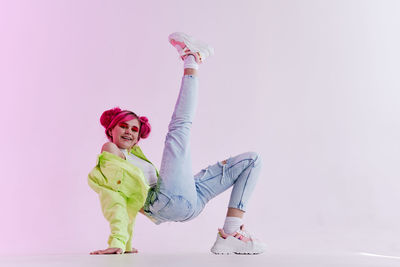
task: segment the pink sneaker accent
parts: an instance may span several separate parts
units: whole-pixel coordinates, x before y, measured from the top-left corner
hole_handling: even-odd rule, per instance
[[[211,252],[215,254],[258,254],[263,253],[266,249],[266,245],[259,240],[251,236],[248,232],[244,230],[244,225],[242,225],[239,230],[231,234],[225,233],[223,229],[218,229],[217,238],[212,248],[211,247]]]
[[[242,225],[240,230],[231,234],[226,234],[223,229],[217,229],[219,230],[219,234],[222,238],[226,239],[227,237],[232,236],[242,241],[247,243],[247,242],[251,241],[251,238],[246,236],[242,234],[242,228],[244,228],[243,225]]]
[[[169,35],[169,42],[177,49],[180,56],[183,60],[189,55],[193,55],[195,57],[197,64],[203,63],[206,58],[214,53],[214,49],[208,45],[184,33],[176,32]]]

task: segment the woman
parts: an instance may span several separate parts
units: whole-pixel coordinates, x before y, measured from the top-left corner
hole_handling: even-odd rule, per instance
[[[261,164],[259,156],[252,152],[242,154],[217,163],[201,171],[193,177],[190,146],[189,142],[191,126],[196,107],[198,86],[197,70],[200,63],[213,53],[213,48],[183,33],[174,33],[169,36],[169,41],[178,51],[184,62],[184,73],[180,91],[168,130],[159,173],[143,153],[138,145],[139,140],[149,135],[151,128],[147,118],[138,116],[133,112],[116,108],[104,112],[100,120],[110,141],[104,144],[96,166],[89,175],[89,184],[99,195],[104,216],[110,223],[111,232],[108,242],[109,248],[92,252],[91,254],[117,254],[138,252],[131,246],[133,227],[137,213],[141,212],[157,224],[169,221],[185,222],[194,218],[203,210],[206,203],[212,198],[233,186],[224,227],[218,230],[217,239],[210,251],[216,254],[258,254],[264,252],[265,245],[248,234],[244,229],[242,220],[246,207],[259,175]]]

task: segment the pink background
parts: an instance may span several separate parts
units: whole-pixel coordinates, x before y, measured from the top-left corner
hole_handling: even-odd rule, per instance
[[[159,167],[164,138],[179,88],[182,66],[175,50],[168,44],[167,35],[175,30],[187,32],[211,43],[217,53],[201,67],[199,106],[193,130],[192,147],[195,172],[217,161],[245,151],[258,151],[264,159],[264,168],[245,219],[248,228],[269,244],[270,251],[316,250],[336,250],[373,252],[396,251],[400,249],[399,179],[400,123],[399,47],[400,5],[399,1],[210,1],[0,1],[0,8],[1,168],[1,191],[0,254],[37,253],[83,253],[106,247],[109,226],[102,216],[97,195],[88,187],[86,179],[106,138],[98,120],[102,112],[114,106],[131,109],[150,118],[153,128],[150,138],[140,143],[146,154]],[[196,220],[186,223],[168,223],[156,226],[142,216],[138,217],[133,245],[143,252],[170,253],[208,250],[215,239],[217,228],[222,226],[229,193],[225,193],[211,202]]]

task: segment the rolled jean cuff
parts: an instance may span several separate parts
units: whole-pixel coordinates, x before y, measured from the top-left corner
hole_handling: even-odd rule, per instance
[[[228,208],[233,208],[238,209],[244,212],[246,212],[246,207],[243,203],[235,204],[229,203]]]
[[[198,78],[197,75],[188,74],[184,74],[183,77],[184,78],[188,77],[189,78],[197,79]]]

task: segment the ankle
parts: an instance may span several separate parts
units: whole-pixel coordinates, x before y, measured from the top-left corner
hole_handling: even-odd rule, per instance
[[[238,217],[232,217],[228,216],[227,218],[226,216],[225,222],[223,228],[224,232],[228,234],[231,234],[238,230],[243,223],[242,222],[242,218]]]
[[[192,69],[197,70],[198,68],[198,62],[197,64],[196,59],[194,55],[188,54],[190,55],[187,55],[184,59],[184,69]]]
[[[196,76],[198,71],[196,69],[190,68],[185,68],[184,71],[184,75],[189,75]]]

